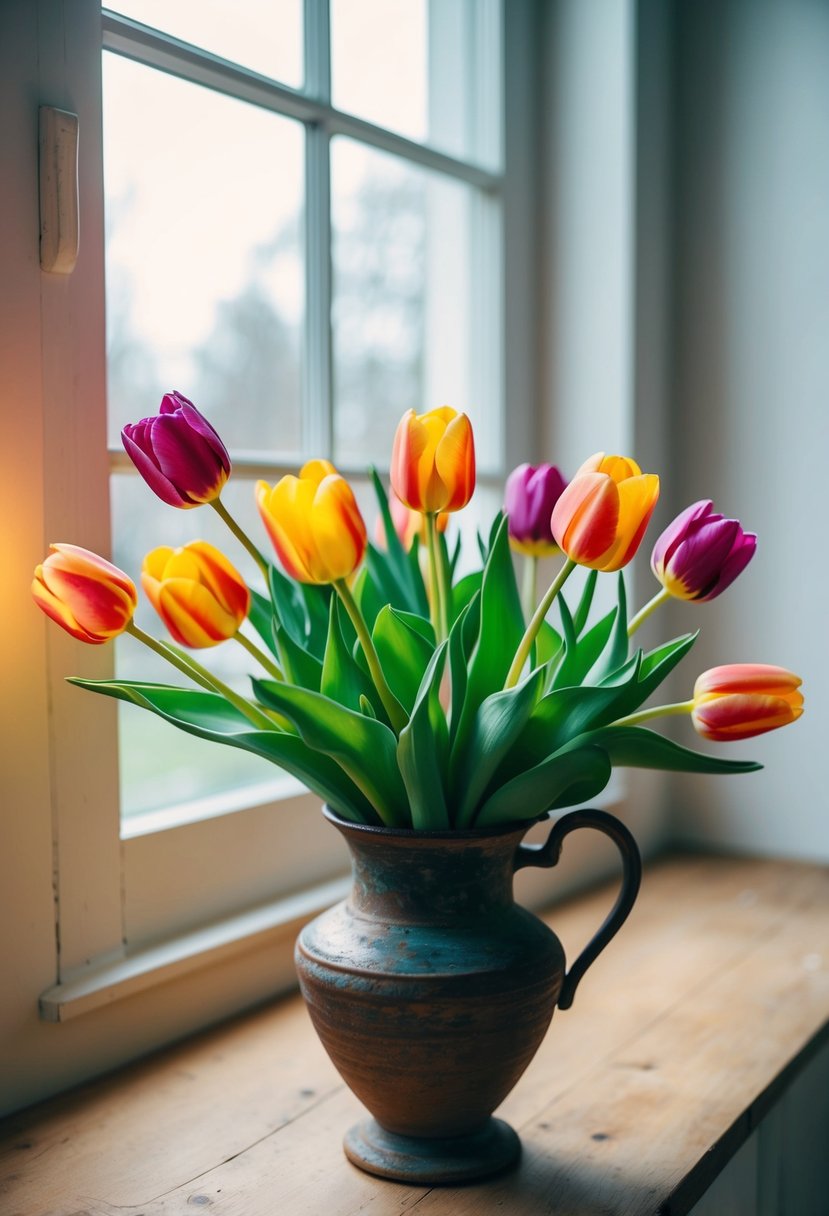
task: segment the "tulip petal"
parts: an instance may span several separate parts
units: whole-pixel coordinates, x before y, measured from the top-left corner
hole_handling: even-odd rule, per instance
[[[551,523],[553,535],[561,549],[573,560],[585,565],[591,565],[602,560],[615,541],[619,516],[619,491],[612,479],[598,472],[588,472],[576,477],[564,491],[555,506]]]
[[[203,648],[213,646],[231,637],[238,631],[239,621],[220,606],[213,595],[204,587],[188,579],[171,578],[165,581],[161,586],[158,599],[158,611],[172,637],[180,644],[193,648]]]
[[[666,564],[681,541],[689,524],[711,513],[713,506],[712,500],[701,500],[691,505],[678,515],[662,533],[654,544],[651,561],[652,568],[657,577],[661,579],[661,572]]]
[[[441,480],[448,489],[446,500],[439,509],[454,511],[464,506],[471,499],[475,485],[475,458],[473,432],[468,417],[464,414],[459,414],[450,421],[437,445],[435,456],[435,465]]]
[[[802,697],[794,704],[788,700],[771,695],[752,693],[734,693],[702,700],[693,708],[692,719],[695,728],[702,736],[715,741],[739,740],[758,735],[791,723],[802,714]]]
[[[619,507],[618,531],[615,543],[597,567],[603,571],[618,571],[631,560],[637,551],[649,522],[659,496],[659,477],[653,474],[633,476],[618,483]]]
[[[42,567],[38,567],[31,588],[32,596],[37,604],[47,616],[78,640],[91,644],[103,644],[109,637],[94,636],[81,627],[75,619],[68,607],[53,594],[48,589],[37,576]]]
[[[191,505],[199,505],[216,497],[227,479],[224,464],[204,435],[194,431],[180,413],[157,418],[153,422],[150,433],[152,448],[158,468],[171,484],[178,487],[182,497]]]
[[[663,582],[667,589],[679,598],[694,599],[706,598],[717,583],[719,573],[733,547],[740,529],[736,520],[728,520],[721,517],[708,518],[690,523],[683,538],[675,548],[664,573]]]
[[[122,429],[122,443],[127,453],[140,474],[159,499],[168,505],[184,509],[188,509],[196,505],[185,499],[159,469],[154,459],[145,450],[143,432],[147,429],[144,422]]]
[[[748,564],[756,552],[757,536],[752,533],[743,533],[737,540],[730,554],[723,564],[716,582],[708,594],[698,598],[707,601],[713,599],[724,591],[738,576]]]
[[[789,695],[802,685],[802,680],[795,674],[781,667],[767,664],[746,664],[722,665],[708,670],[699,676],[694,686],[694,697],[698,698],[710,693],[728,693],[747,692],[780,696]]]

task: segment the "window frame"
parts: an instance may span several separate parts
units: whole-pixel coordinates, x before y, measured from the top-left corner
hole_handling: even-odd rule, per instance
[[[48,1019],[71,1017],[97,1003],[89,994],[97,986],[100,1003],[112,999],[113,976],[126,976],[128,991],[137,964],[147,976],[160,947],[190,949],[190,936],[205,924],[238,923],[252,907],[269,916],[276,927],[292,920],[295,896],[321,884],[320,900],[330,899],[330,882],[348,866],[344,849],[296,784],[288,798],[257,800],[244,789],[188,809],[159,828],[157,816],[141,816],[119,828],[117,806],[117,744],[113,703],[88,697],[79,711],[78,690],[66,687],[63,677],[79,669],[77,646],[53,629],[48,636],[53,704],[52,730],[56,905],[59,949],[56,985],[43,994],[40,1011]],[[505,154],[500,170],[461,160],[334,109],[330,101],[330,46],[327,37],[306,37],[306,91],[293,89],[106,10],[100,16],[101,41],[88,103],[101,119],[100,47],[303,121],[306,133],[306,210],[308,221],[303,398],[317,407],[303,410],[303,443],[306,453],[330,452],[332,440],[330,140],[342,134],[478,188],[473,240],[488,255],[475,258],[478,332],[486,332],[476,388],[490,397],[482,446],[501,454],[501,461],[483,472],[482,481],[500,485],[504,470],[531,450],[537,424],[530,407],[508,429],[501,401],[510,399],[509,382],[522,386],[517,399],[534,403],[536,394],[523,388],[532,377],[531,324],[518,330],[534,312],[533,274],[519,282],[503,253],[510,250],[518,272],[531,272],[531,129],[521,129],[510,150],[499,120],[477,123],[479,160],[491,164]],[[89,444],[78,444],[78,435],[106,434],[103,334],[102,157],[99,139],[87,139],[80,201],[94,248],[82,290],[88,306],[76,312],[88,321],[86,344],[58,348],[44,341],[44,387],[65,377],[67,362],[83,350],[95,377],[94,389],[46,426],[46,466],[58,464],[67,450],[76,452],[70,472],[77,517],[68,520],[63,501],[66,479],[54,482],[53,508],[65,532],[109,553],[108,481],[99,458],[90,477]],[[479,0],[480,31],[489,61],[503,77],[505,22],[502,0]],[[95,764],[70,741],[78,719],[94,721]],[[327,30],[329,0],[305,0],[306,30]],[[245,453],[233,456],[236,470],[248,476],[287,472]],[[111,648],[102,648],[82,670],[94,678],[111,677]],[[123,452],[109,452],[109,474],[133,469]],[[249,866],[232,844],[243,836],[254,842]],[[523,118],[530,110],[524,91],[513,86],[505,108],[520,98]],[[44,308],[44,331],[60,330],[61,318]],[[516,356],[506,363],[510,320]],[[526,46],[529,9],[522,13]],[[243,927],[239,929],[239,949],[246,949]]]

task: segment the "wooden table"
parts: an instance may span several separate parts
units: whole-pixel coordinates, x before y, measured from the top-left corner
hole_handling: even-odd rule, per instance
[[[383,1216],[417,1209],[417,1216],[469,1216],[488,1212],[514,1216],[687,1213],[795,1078],[829,1039],[829,870],[807,864],[677,856],[650,867],[632,918],[579,988],[573,1011],[558,1012],[538,1055],[499,1112],[520,1131],[525,1149],[519,1170],[483,1185],[432,1191],[375,1180],[348,1165],[341,1152],[341,1135],[362,1113],[320,1048],[299,998],[285,999],[0,1123],[0,1211],[6,1216],[164,1216],[201,1210],[221,1216]],[[606,887],[551,911],[550,919],[571,957],[593,930],[612,899]]]

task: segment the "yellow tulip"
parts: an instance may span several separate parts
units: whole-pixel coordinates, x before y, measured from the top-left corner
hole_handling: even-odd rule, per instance
[[[237,570],[221,552],[207,542],[195,541],[177,549],[161,546],[148,553],[143,562],[141,580],[146,595],[177,643],[192,648],[211,647],[236,635],[249,610],[251,593]]]
[[[337,582],[350,576],[361,562],[367,545],[366,528],[350,485],[327,460],[312,460],[304,465],[298,477],[287,475],[272,487],[262,480],[256,484],[256,500],[261,517],[280,560],[287,573],[301,582],[321,584]]]

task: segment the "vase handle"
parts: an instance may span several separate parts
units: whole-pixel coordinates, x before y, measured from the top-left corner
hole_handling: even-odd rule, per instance
[[[527,866],[549,868],[556,865],[560,859],[563,840],[572,831],[585,827],[595,829],[610,837],[620,851],[623,866],[622,883],[616,902],[602,925],[566,973],[557,1003],[560,1010],[568,1009],[572,1004],[577,985],[586,971],[617,932],[631,911],[640,887],[642,866],[638,847],[630,831],[614,816],[601,810],[585,809],[571,812],[562,816],[554,825],[544,845],[518,845],[514,867],[516,871]]]

